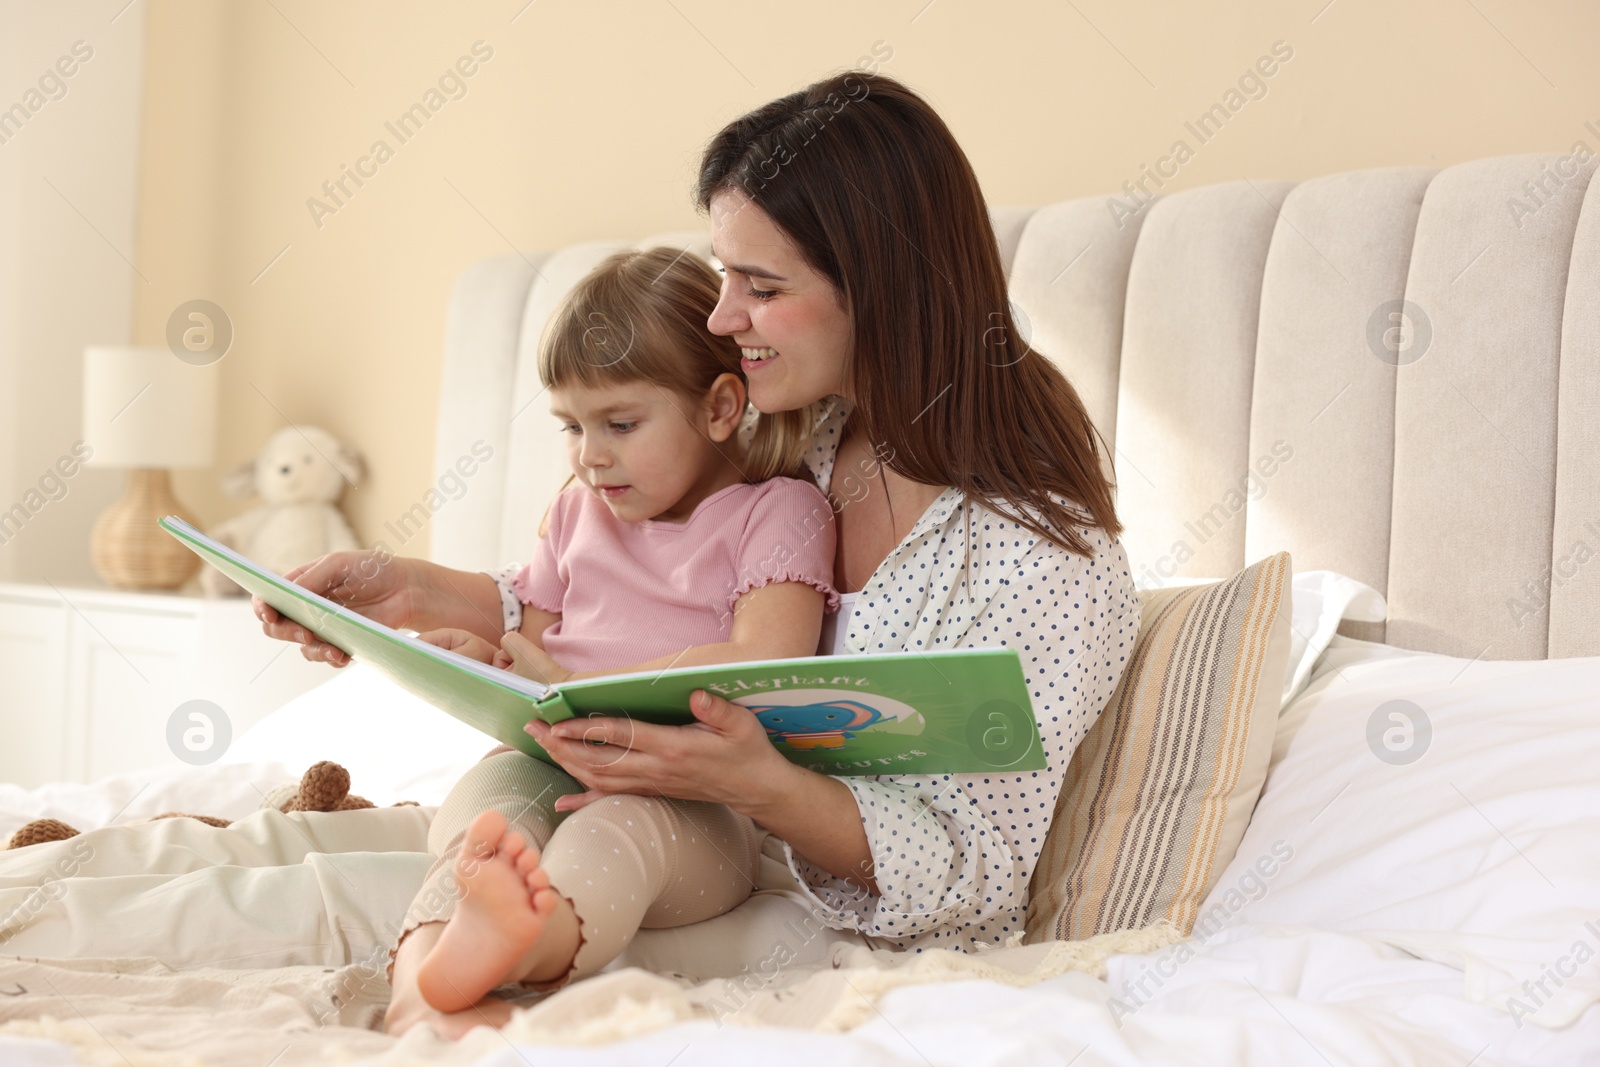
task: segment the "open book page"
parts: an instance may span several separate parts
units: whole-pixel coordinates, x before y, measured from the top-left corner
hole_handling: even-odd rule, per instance
[[[535,716],[552,723],[576,716],[620,716],[647,723],[686,724],[694,721],[688,701],[701,688],[749,708],[777,748],[791,762],[831,775],[914,774],[1038,770],[1047,765],[1017,652],[1003,647],[815,657],[690,667],[570,681],[554,688],[437,647],[373,621],[285,580],[177,518],[161,519],[162,528],[243,587],[333,645],[375,667],[405,689],[494,738],[540,759],[550,758],[523,728]]]
[[[385,626],[294,583],[263,567],[175,516],[167,516],[160,525],[242,586],[280,612],[347,653],[355,655],[356,651],[343,645],[336,638],[340,631],[353,627],[369,632],[376,637],[400,643],[419,653],[524,693],[536,700],[550,692],[548,686],[425,642],[408,633]],[[243,571],[255,580],[252,584],[240,579],[236,571]],[[343,625],[329,627],[330,617]],[[222,566],[222,560],[232,564],[232,568]]]
[[[210,538],[182,520],[170,517],[160,520],[161,527],[224,574],[324,640],[383,673],[401,687],[495,739],[541,759],[550,758],[522,727],[538,715],[537,702],[550,693],[545,685],[444,650],[369,619],[298,586]]]

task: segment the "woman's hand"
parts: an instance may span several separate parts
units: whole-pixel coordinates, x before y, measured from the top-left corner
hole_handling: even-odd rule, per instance
[[[497,659],[502,652],[491,643],[480,637],[465,630],[457,628],[442,628],[418,634],[420,640],[444,649],[449,650],[486,664],[501,666]]]
[[[501,641],[500,654],[508,668],[518,675],[551,685],[570,680],[575,677],[575,673],[562,667],[540,647],[518,632],[506,632]]]
[[[877,895],[873,855],[853,792],[839,780],[793,765],[777,751],[753,712],[699,689],[690,698],[690,708],[697,722],[682,726],[663,726],[614,717],[576,718],[552,726],[538,719],[524,727],[564,769],[586,787],[586,792],[557,797],[555,809],[568,812],[613,794],[632,794],[721,803],[755,821],[822,869]]]
[[[696,690],[689,703],[697,722],[682,726],[655,725],[621,717],[575,718],[552,726],[538,719],[524,727],[566,771],[586,786],[587,792],[567,795],[554,802],[558,811],[574,810],[607,795],[629,793],[722,803],[753,817],[771,796],[779,796],[795,774],[807,774],[779,755],[752,711],[705,692]]]
[[[485,573],[459,571],[419,559],[399,557],[381,549],[334,552],[287,571],[284,577],[355,612],[394,629],[436,630],[449,627],[497,640],[502,633],[500,596],[495,580]],[[307,660],[322,660],[340,668],[350,661],[344,652],[320,639],[258,598],[252,598],[253,608],[267,636],[302,644],[301,653]]]
[[[415,613],[417,602],[416,582],[407,560],[379,549],[333,552],[287,571],[284,578],[393,629],[406,626]],[[284,617],[258,597],[252,597],[252,606],[267,636],[300,644],[302,656],[309,661],[321,660],[339,668],[350,662],[347,653],[325,642],[295,622]]]

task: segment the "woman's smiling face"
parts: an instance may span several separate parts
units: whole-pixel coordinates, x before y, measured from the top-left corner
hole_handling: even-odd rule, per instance
[[[750,400],[758,410],[769,413],[800,408],[832,394],[849,396],[844,370],[852,346],[853,324],[835,285],[805,262],[788,238],[761,208],[739,191],[729,190],[715,194],[709,203],[713,250],[725,270],[719,301],[706,324],[712,333],[731,337],[743,348],[742,366],[748,381]]]

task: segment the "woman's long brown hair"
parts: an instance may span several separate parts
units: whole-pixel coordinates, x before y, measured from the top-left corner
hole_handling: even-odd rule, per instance
[[[695,196],[704,211],[717,193],[732,190],[748,196],[792,241],[805,260],[837,287],[853,320],[855,345],[846,367],[861,431],[891,469],[919,483],[954,486],[973,499],[1011,515],[1033,532],[1077,554],[1093,555],[1078,526],[1097,526],[1114,538],[1123,529],[1115,514],[1114,485],[1101,466],[1104,444],[1075,389],[1048,359],[1030,348],[1013,319],[998,247],[974,171],[944,122],[922,98],[888,76],[847,73],[825,79],[738,118],[713,138],[703,157]]]

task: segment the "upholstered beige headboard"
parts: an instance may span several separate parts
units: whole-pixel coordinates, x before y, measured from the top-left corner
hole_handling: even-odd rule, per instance
[[[1174,194],[1144,206],[1103,196],[993,214],[1015,301],[1037,347],[1073,379],[1114,451],[1124,538],[1136,573],[1149,577],[1225,575],[1275,550],[1290,550],[1296,570],[1336,569],[1375,586],[1389,598],[1389,623],[1356,634],[1410,648],[1492,659],[1600,654],[1600,188],[1592,155],[1503,156],[1442,169],[1396,168],[1336,174],[1303,182],[1235,181]],[[451,298],[435,463],[441,473],[484,442],[495,454],[433,518],[433,558],[472,570],[526,557],[545,503],[565,477],[565,460],[539,389],[534,358],[538,333],[561,293],[622,241],[482,261],[463,273]],[[639,241],[709,251],[704,232]]]

